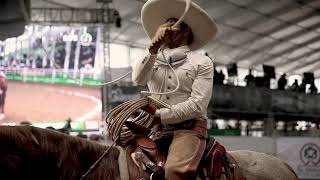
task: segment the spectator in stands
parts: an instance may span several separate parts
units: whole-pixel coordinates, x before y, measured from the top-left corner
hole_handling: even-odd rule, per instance
[[[245,79],[244,79],[246,82],[246,86],[251,87],[253,87],[255,84],[255,79],[253,75],[252,76],[252,71],[253,70],[249,69],[249,74],[245,76]]]
[[[214,72],[213,83],[216,84],[218,83],[216,82],[220,81],[218,79],[219,75],[217,74],[219,74],[216,68],[214,68]]]
[[[312,94],[317,94],[318,92],[317,86],[316,88],[314,81],[312,84],[311,82],[311,85],[309,89],[309,93]]]
[[[320,128],[320,121],[319,120],[314,122],[317,130],[319,130]]]
[[[285,74],[281,75],[281,77],[279,79],[277,85],[278,83],[278,89],[281,90],[285,90],[285,87],[287,84],[286,74]]]
[[[89,137],[81,132],[79,132],[77,136],[78,137],[86,139]]]
[[[65,125],[60,129],[57,129],[57,131],[67,134],[69,134],[72,129],[71,126],[71,122],[72,122],[71,118],[68,118],[66,121]]]
[[[104,139],[103,136],[95,134],[91,135],[90,134],[89,139],[92,141],[97,141],[98,142]]]
[[[72,119],[70,118],[69,117],[66,121],[65,126],[64,124],[63,129],[70,130],[71,129],[71,125]]]
[[[264,85],[264,77],[255,77],[254,80],[255,86],[258,87],[263,87]]]
[[[214,84],[223,84],[223,82],[225,78],[225,76],[223,72],[222,71],[221,69],[219,72],[215,69],[217,68],[214,68]]]
[[[32,126],[32,124],[28,121],[21,121],[20,124],[22,126]]]
[[[250,128],[248,123],[246,126],[246,136],[249,136]]]
[[[296,78],[294,82],[290,87],[290,90],[297,92],[298,92],[299,88],[298,80]]]
[[[305,93],[306,93],[306,86],[307,84],[304,78],[302,81],[302,82],[298,88],[298,92]]]
[[[265,75],[262,77],[263,85],[263,87],[267,87],[266,88],[270,89],[270,82],[271,78],[269,76]]]
[[[210,121],[212,122],[211,125],[211,129],[218,129],[218,123],[217,125],[216,121]]]
[[[226,128],[227,129],[234,129],[229,123]]]
[[[236,125],[236,129],[241,129],[241,124],[240,120],[237,120]]]
[[[286,121],[285,120],[283,129],[285,134],[286,135],[288,131],[288,122]]]
[[[222,70],[219,71],[219,77],[218,75],[219,80],[219,84],[224,84],[225,75],[224,74]]]
[[[46,129],[53,130],[55,131],[57,129],[53,128],[55,127],[50,126],[46,127]]]

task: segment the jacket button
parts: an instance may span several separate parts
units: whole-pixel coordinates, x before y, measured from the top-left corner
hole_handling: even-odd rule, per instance
[[[173,77],[169,76],[168,78],[171,79]]]
[[[158,69],[159,68],[155,68],[156,72]]]
[[[170,87],[167,87],[167,89],[170,89]]]
[[[167,97],[165,98],[168,100],[171,98]]]

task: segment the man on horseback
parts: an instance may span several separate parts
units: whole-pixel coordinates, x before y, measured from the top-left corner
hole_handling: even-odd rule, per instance
[[[154,109],[152,113],[158,118],[165,130],[169,130],[173,132],[173,138],[169,148],[167,160],[164,168],[166,179],[188,179],[195,177],[196,171],[204,151],[206,144],[207,131],[206,127],[207,113],[207,107],[212,94],[213,72],[213,63],[207,56],[193,52],[205,45],[216,35],[217,29],[216,25],[206,12],[194,3],[191,3],[189,11],[187,12],[183,21],[179,24],[174,26],[181,15],[185,7],[185,2],[182,0],[149,0],[144,5],[142,11],[142,21],[144,29],[152,41],[144,57],[140,60],[136,61],[133,69],[132,78],[135,83],[144,85],[146,84],[151,92],[161,92],[159,93],[172,92],[169,94],[163,94],[151,95],[155,98],[170,105],[170,108],[166,108]]]

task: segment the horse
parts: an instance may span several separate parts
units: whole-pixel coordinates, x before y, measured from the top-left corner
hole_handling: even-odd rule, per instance
[[[30,126],[17,126],[13,127],[5,126],[0,126],[0,180],[28,179],[39,180],[74,180],[79,179],[88,171],[90,167],[104,152],[108,146],[84,139],[67,135],[62,133],[46,129],[42,129]],[[298,180],[297,176],[287,163],[270,155],[251,151],[229,151],[240,167],[247,180]],[[111,147],[107,154],[97,166],[88,175],[86,179],[101,180],[120,180],[120,172],[118,159],[120,153],[118,147]]]

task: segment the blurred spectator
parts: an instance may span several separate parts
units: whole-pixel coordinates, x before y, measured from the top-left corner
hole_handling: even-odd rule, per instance
[[[250,128],[248,124],[246,126],[246,136],[249,136]]]
[[[320,121],[316,121],[315,123],[317,131],[318,130],[320,129]]]
[[[294,82],[290,87],[290,90],[297,92],[298,92],[299,88],[298,80],[296,78]]]
[[[269,89],[270,89],[270,82],[271,78],[270,77],[265,75],[265,76],[262,77],[263,83],[263,87],[265,87]]]
[[[296,122],[295,121],[292,125],[292,131],[296,131],[297,127],[298,127],[298,123]]]
[[[225,80],[225,76],[223,72],[222,71],[221,69],[219,72],[215,69],[214,70],[214,84],[223,84],[224,78]]]
[[[237,120],[236,125],[236,129],[241,129],[241,124],[240,120]]]
[[[233,129],[233,127],[232,126],[228,124],[226,128],[227,129]]]
[[[318,93],[318,89],[317,88],[315,85],[315,83],[312,83],[309,89],[309,93],[312,94],[317,94]]]
[[[77,136],[78,137],[82,138],[87,139],[87,135],[86,135],[81,132],[79,132]]]
[[[71,118],[68,118],[66,121],[66,123],[63,127],[62,129],[71,130],[71,122],[72,122]]]
[[[71,122],[72,122],[71,118],[69,118],[66,120],[66,124],[60,129],[57,129],[57,131],[67,134],[69,134],[72,128],[71,127]]]
[[[245,76],[245,79],[244,79],[246,82],[246,86],[251,87],[253,87],[255,84],[255,79],[253,75],[252,76],[252,71],[253,70],[249,69],[249,74]]]
[[[220,70],[219,75],[219,84],[224,84],[225,75],[224,74],[222,70]]]
[[[32,124],[28,121],[23,121],[19,123],[21,124],[19,125],[24,126],[31,126]]]
[[[218,123],[217,125],[216,121],[212,121],[211,125],[211,129],[218,129]]]
[[[49,127],[46,127],[46,129],[53,130],[55,131],[56,129],[51,126],[47,126]]]
[[[98,141],[98,142],[104,139],[103,136],[95,134],[91,135],[90,134],[89,139],[93,141]]]
[[[311,130],[311,126],[312,127],[310,122],[307,122],[306,126],[305,126],[307,131]]]
[[[285,87],[287,84],[286,74],[285,74],[281,75],[281,77],[279,79],[277,85],[278,83],[278,89],[281,90],[285,90]]]
[[[255,86],[258,87],[263,87],[264,85],[264,78],[262,77],[256,77],[254,78],[255,82]]]
[[[283,130],[284,128],[284,133],[287,134],[288,130],[288,122],[286,120],[284,123],[284,127]]]
[[[298,88],[298,91],[302,93],[305,93],[306,91],[306,86],[307,84],[304,78],[302,81],[302,82]]]
[[[213,82],[215,85],[218,81],[218,72],[216,68],[214,68],[214,73]]]

